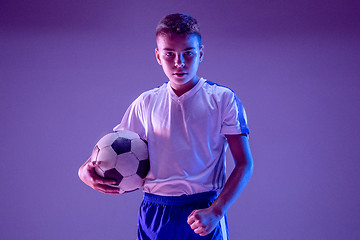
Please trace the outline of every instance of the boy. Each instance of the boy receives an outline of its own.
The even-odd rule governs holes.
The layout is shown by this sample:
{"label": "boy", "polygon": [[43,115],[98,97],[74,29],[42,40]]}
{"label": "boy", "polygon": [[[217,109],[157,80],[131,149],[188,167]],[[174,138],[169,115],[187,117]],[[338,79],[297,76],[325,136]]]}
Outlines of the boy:
{"label": "boy", "polygon": [[[196,20],[189,15],[181,14],[172,14],[163,18],[158,25],[156,31],[157,47],[155,51],[156,57],[169,81],[161,86],[141,94],[128,108],[120,124],[113,131],[127,129],[138,133],[148,144],[151,168],[144,185],[144,199],[139,209],[138,239],[228,239],[226,212],[240,194],[252,175],[253,163],[248,141],[249,130],[247,126],[245,112],[239,100],[230,89],[217,85],[196,76],[198,67],[203,58],[204,54],[200,31]],[[99,178],[94,172],[94,167],[102,163],[92,163],[89,158],[79,169],[79,177],[89,186],[101,192],[109,194],[119,194],[119,189],[103,185],[113,183],[112,181]],[[229,144],[236,165],[225,184],[225,152]]]}

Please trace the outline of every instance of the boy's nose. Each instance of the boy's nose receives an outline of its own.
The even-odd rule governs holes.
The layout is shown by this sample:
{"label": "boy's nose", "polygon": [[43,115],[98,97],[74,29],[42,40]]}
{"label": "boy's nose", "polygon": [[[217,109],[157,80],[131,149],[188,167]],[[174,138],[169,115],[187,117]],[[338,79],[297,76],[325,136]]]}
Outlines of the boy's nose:
{"label": "boy's nose", "polygon": [[178,68],[182,68],[186,65],[185,64],[184,62],[180,62],[179,64],[179,62],[175,62],[175,67]]}
{"label": "boy's nose", "polygon": [[185,65],[184,58],[180,55],[181,56],[177,56],[175,59],[175,67],[178,68],[183,68]]}

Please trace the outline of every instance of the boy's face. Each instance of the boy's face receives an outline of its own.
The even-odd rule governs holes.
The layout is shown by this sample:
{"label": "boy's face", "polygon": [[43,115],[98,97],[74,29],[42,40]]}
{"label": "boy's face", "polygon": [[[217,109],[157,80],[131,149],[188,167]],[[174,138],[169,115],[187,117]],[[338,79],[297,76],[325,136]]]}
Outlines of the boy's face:
{"label": "boy's face", "polygon": [[161,35],[157,37],[157,47],[155,50],[157,61],[162,67],[164,72],[169,79],[172,88],[176,91],[184,93],[193,87],[198,81],[196,74],[198,69],[199,64],[202,60],[203,56],[203,46],[199,44],[199,38],[194,34],[189,35]]}

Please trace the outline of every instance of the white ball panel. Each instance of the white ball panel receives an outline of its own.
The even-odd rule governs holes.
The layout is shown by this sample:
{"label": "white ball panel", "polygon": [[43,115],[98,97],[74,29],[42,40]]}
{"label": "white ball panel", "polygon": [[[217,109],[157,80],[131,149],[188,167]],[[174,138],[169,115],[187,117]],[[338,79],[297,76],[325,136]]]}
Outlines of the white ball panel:
{"label": "white ball panel", "polygon": [[98,154],[100,150],[97,145],[96,145],[93,150],[91,155],[91,159],[92,163],[93,161],[97,161]]}
{"label": "white ball panel", "polygon": [[106,134],[105,136],[100,139],[96,145],[101,149],[105,147],[109,146],[118,138],[118,134],[114,132],[112,133]]}
{"label": "white ball panel", "polygon": [[130,140],[140,138],[138,134],[134,132],[126,130],[122,130],[117,132],[116,133],[118,137],[120,137],[130,139]]}
{"label": "white ball panel", "polygon": [[132,153],[134,153],[139,160],[143,160],[148,159],[148,150],[147,145],[143,140],[139,139],[133,139],[131,143],[131,149]]}
{"label": "white ball panel", "polygon": [[114,168],[116,166],[117,156],[117,155],[111,147],[112,146],[107,146],[109,147],[102,148],[99,153],[98,156],[97,160],[101,162],[100,165],[103,170],[106,170]]}
{"label": "white ball panel", "polygon": [[120,189],[121,189],[124,191],[132,191],[139,188],[143,186],[144,182],[144,179],[142,179],[137,175],[136,174],[134,175],[123,178],[119,185]]}
{"label": "white ball panel", "polygon": [[129,176],[134,174],[135,173],[136,173],[139,163],[138,159],[136,157],[133,153],[129,152],[127,153],[126,153],[118,155],[117,159],[116,168],[120,174],[121,173],[124,176]]}

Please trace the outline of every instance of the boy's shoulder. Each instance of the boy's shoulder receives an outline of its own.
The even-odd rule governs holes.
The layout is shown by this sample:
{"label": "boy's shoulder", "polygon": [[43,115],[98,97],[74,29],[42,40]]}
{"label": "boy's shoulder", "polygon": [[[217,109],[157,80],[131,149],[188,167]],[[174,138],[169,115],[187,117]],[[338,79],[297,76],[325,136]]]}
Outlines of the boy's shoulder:
{"label": "boy's shoulder", "polygon": [[205,89],[207,93],[215,97],[224,98],[232,98],[236,97],[236,95],[234,91],[229,87],[204,79],[205,80],[204,82],[203,89]]}
{"label": "boy's shoulder", "polygon": [[167,90],[166,91],[167,85],[168,83],[166,82],[161,85],[145,91],[140,94],[135,101],[136,102],[141,103],[139,102],[146,103],[150,101],[160,96],[158,95],[164,94]]}
{"label": "boy's shoulder", "polygon": [[216,91],[219,93],[223,92],[226,93],[234,93],[234,91],[229,87],[219,84],[215,82],[214,82],[204,79],[204,84],[205,82],[204,86],[211,90]]}
{"label": "boy's shoulder", "polygon": [[168,84],[168,82],[166,82],[161,85],[145,91],[142,93],[141,93],[139,97],[143,99],[145,98],[149,98],[150,97],[159,95],[161,93],[165,92]]}

